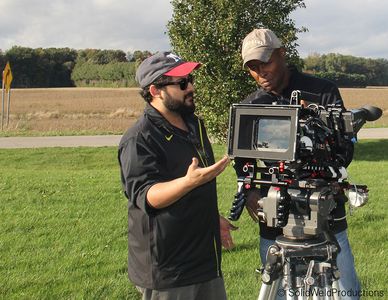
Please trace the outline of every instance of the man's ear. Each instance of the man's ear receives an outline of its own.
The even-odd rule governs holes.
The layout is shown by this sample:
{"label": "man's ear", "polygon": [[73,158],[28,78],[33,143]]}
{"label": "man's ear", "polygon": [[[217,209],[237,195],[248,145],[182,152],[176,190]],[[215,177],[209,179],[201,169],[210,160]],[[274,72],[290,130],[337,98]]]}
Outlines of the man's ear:
{"label": "man's ear", "polygon": [[152,96],[152,97],[156,97],[160,96],[161,90],[156,87],[156,86],[152,84],[151,86],[150,84],[149,91]]}
{"label": "man's ear", "polygon": [[286,56],[286,49],[283,47],[282,46],[279,50],[279,52],[283,58],[284,57]]}

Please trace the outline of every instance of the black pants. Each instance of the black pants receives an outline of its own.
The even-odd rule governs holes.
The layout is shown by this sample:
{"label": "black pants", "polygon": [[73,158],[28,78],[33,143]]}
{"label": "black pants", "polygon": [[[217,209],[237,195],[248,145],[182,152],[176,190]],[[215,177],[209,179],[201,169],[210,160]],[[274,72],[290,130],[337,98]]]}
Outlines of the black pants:
{"label": "black pants", "polygon": [[219,277],[218,278],[205,282],[191,285],[163,290],[155,290],[138,287],[136,288],[143,294],[142,300],[227,300],[226,293],[223,278]]}

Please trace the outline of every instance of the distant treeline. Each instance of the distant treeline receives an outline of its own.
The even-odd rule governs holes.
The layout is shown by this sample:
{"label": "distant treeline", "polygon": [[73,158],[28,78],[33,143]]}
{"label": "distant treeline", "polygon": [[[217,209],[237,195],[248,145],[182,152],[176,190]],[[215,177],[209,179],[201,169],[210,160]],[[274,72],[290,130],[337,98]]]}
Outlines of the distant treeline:
{"label": "distant treeline", "polygon": [[13,75],[12,87],[17,88],[60,87],[88,86],[111,87],[131,87],[136,86],[135,79],[136,64],[152,53],[148,51],[136,51],[132,53],[126,53],[120,50],[108,50],[92,49],[76,50],[68,48],[38,48],[34,49],[25,47],[14,46],[3,54],[0,50],[0,67],[2,71],[7,61],[9,61]]}
{"label": "distant treeline", "polygon": [[[13,75],[12,87],[18,88],[25,87],[67,87],[80,86],[85,87],[89,86],[100,87],[136,87],[135,76],[136,66],[145,58],[152,53],[138,50],[131,53],[126,53],[120,50],[108,50],[92,49],[76,50],[68,48],[33,48],[15,46],[4,53],[0,51],[0,67],[3,71],[6,61],[10,62]],[[388,86],[388,59],[371,59],[331,53],[323,55],[314,54],[303,59],[304,71],[333,81],[340,87]]]}
{"label": "distant treeline", "polygon": [[304,71],[311,73],[317,76],[329,79],[335,82],[340,87],[355,87],[376,86],[388,86],[388,59],[376,59],[356,57],[348,55],[335,54],[331,53],[325,55],[313,54],[304,59]]}

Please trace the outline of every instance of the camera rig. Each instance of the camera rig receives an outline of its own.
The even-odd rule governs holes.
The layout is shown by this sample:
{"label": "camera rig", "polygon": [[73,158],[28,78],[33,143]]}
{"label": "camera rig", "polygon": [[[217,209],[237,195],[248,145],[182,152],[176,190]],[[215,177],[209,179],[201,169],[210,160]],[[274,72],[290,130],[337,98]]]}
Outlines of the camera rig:
{"label": "camera rig", "polygon": [[[296,238],[318,235],[327,229],[327,224],[331,219],[330,213],[336,206],[336,199],[348,190],[355,192],[355,197],[361,197],[366,201],[368,192],[366,185],[353,185],[347,182],[347,168],[353,157],[353,145],[356,140],[356,134],[365,122],[377,119],[381,116],[381,110],[375,107],[367,106],[360,109],[348,111],[337,105],[330,105],[325,108],[312,103],[306,108],[299,105],[283,105],[233,104],[230,110],[228,145],[228,155],[233,159],[245,162],[238,173],[242,174],[238,179],[238,191],[231,209],[230,220],[237,220],[241,214],[246,200],[246,193],[257,185],[269,187],[268,194],[260,200],[259,217],[271,227],[282,227],[285,235]],[[256,160],[262,161],[264,166],[257,167]],[[261,174],[260,180],[256,174]]]}
{"label": "camera rig", "polygon": [[[265,265],[261,270],[263,284],[259,296],[259,300],[275,299],[281,281],[288,300],[296,298],[289,294],[294,291],[311,295],[315,295],[323,291],[326,296],[334,290],[339,290],[339,272],[335,261],[340,249],[334,235],[330,233],[329,223],[333,221],[332,211],[340,201],[346,201],[345,191],[349,191],[349,201],[360,206],[366,202],[368,197],[367,185],[354,185],[347,182],[347,167],[353,159],[353,145],[357,139],[357,133],[366,121],[374,121],[381,116],[382,112],[378,107],[366,106],[357,110],[345,111],[341,105],[331,105],[324,107],[312,103],[306,107],[299,105],[283,105],[233,104],[230,110],[228,141],[228,154],[236,163],[238,189],[231,208],[229,219],[233,221],[238,220],[244,208],[249,191],[257,186],[261,187],[261,197],[258,201],[257,217],[269,227],[283,228],[283,235],[276,238],[275,244],[269,247]],[[294,91],[290,102],[300,103],[299,98],[302,91]],[[262,162],[259,167],[257,161]]]}

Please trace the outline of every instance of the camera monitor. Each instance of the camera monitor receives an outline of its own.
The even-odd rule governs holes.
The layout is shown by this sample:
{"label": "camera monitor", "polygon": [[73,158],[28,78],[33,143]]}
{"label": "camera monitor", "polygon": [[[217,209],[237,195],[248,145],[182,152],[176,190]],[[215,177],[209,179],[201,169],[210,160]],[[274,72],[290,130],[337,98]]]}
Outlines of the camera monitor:
{"label": "camera monitor", "polygon": [[300,106],[273,106],[253,104],[233,104],[230,109],[228,143],[228,154],[231,158],[240,157],[253,158],[267,160],[272,160],[291,161],[295,160],[296,141],[297,137],[298,115]]}

